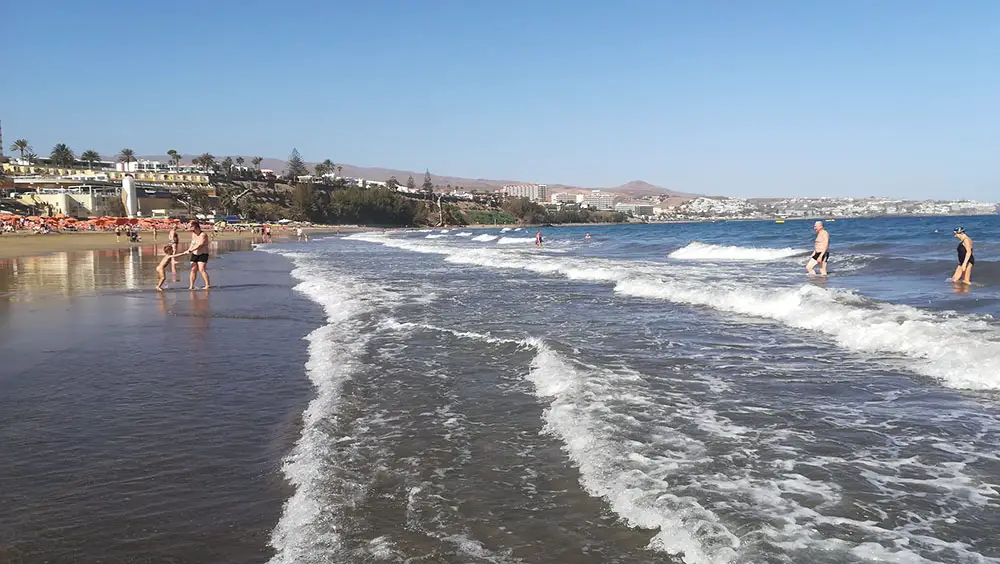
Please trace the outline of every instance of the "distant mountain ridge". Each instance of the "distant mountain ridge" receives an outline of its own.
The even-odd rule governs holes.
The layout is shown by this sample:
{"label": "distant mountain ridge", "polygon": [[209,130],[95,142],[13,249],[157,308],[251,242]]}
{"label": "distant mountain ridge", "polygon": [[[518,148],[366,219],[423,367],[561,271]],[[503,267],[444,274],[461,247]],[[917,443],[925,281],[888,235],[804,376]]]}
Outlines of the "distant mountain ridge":
{"label": "distant mountain ridge", "polygon": [[[587,187],[559,184],[548,184],[549,192],[584,193],[599,189],[625,197],[663,196],[680,198],[697,197],[697,195],[676,191],[638,180],[634,180],[616,187]],[[424,172],[378,167],[364,167],[340,163],[335,163],[342,167],[340,174],[349,177],[363,178],[371,180],[384,181],[393,176],[402,184],[406,183],[409,176],[413,176],[415,183],[419,186],[423,181]],[[495,190],[509,184],[518,184],[533,183],[521,180],[511,180],[457,177],[437,174],[431,171],[434,184],[443,187],[448,185],[459,186],[472,190]],[[264,158],[260,168],[273,170],[279,173],[286,167],[287,161],[273,158]],[[165,155],[144,155],[136,158],[166,162],[170,158]],[[189,162],[198,155],[185,155],[181,156],[184,162]],[[244,156],[244,166],[250,166],[251,156]],[[315,166],[316,162],[305,162],[311,168]],[[226,156],[216,156],[216,160],[220,161]],[[239,155],[229,155],[234,159]]]}

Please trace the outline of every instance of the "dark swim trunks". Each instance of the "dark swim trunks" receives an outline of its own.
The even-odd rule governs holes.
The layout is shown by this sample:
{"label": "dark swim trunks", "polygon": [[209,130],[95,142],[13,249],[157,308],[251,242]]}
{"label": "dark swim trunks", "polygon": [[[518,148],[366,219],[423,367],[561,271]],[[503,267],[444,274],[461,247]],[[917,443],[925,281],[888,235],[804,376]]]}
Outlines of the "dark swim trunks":
{"label": "dark swim trunks", "polygon": [[828,261],[829,251],[827,251],[822,254],[818,252],[814,252],[811,257],[814,261],[815,260],[820,263],[824,263]]}
{"label": "dark swim trunks", "polygon": [[197,262],[207,263],[209,256],[207,252],[203,254],[196,254],[191,256],[190,261],[193,263],[199,263]]}

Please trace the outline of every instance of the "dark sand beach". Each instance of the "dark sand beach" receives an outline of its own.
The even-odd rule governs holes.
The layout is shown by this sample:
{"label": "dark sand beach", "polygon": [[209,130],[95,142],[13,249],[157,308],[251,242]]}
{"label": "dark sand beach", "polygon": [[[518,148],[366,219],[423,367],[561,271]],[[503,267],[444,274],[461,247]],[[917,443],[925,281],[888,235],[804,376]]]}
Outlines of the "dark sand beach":
{"label": "dark sand beach", "polygon": [[57,253],[43,256],[0,260],[0,553],[0,562],[261,562],[269,559],[268,537],[289,494],[280,472],[281,460],[298,437],[300,415],[312,392],[303,372],[306,345],[301,338],[317,325],[319,313],[293,290],[289,261],[278,255],[250,251],[249,241],[217,241],[209,265],[214,289],[189,292],[186,288],[187,262],[180,262],[181,283],[169,281],[166,293],[153,290],[157,258],[152,247]]}

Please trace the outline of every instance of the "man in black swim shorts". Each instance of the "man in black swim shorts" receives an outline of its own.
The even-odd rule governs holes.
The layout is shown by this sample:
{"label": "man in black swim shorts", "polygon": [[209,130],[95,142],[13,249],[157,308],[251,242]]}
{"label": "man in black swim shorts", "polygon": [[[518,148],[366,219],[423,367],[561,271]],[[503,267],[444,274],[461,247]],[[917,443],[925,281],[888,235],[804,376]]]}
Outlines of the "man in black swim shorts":
{"label": "man in black swim shorts", "polygon": [[811,256],[806,266],[806,269],[810,276],[816,275],[814,269],[818,263],[820,267],[820,276],[827,276],[827,263],[829,256],[829,233],[825,230],[822,221],[816,221],[814,225],[814,229],[816,236],[814,247],[814,252]]}
{"label": "man in black swim shorts", "polygon": [[191,265],[189,290],[195,289],[195,283],[197,275],[200,271],[201,276],[205,283],[204,289],[208,289],[210,285],[209,277],[206,270],[208,258],[208,250],[209,242],[207,233],[201,230],[199,221],[191,221],[192,238],[188,251],[191,255]]}

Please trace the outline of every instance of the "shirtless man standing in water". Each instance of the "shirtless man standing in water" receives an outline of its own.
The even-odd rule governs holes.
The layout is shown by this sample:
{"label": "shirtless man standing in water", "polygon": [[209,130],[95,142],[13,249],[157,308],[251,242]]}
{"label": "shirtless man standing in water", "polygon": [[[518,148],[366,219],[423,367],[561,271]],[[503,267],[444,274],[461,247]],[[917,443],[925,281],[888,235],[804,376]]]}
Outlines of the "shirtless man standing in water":
{"label": "shirtless man standing in water", "polygon": [[205,283],[204,289],[209,289],[210,285],[209,278],[206,269],[208,259],[209,241],[208,234],[201,230],[199,221],[191,221],[192,238],[188,251],[191,255],[191,265],[189,290],[194,290],[197,273],[200,272],[201,276]]}
{"label": "shirtless man standing in water", "polygon": [[816,221],[813,228],[817,235],[816,236],[814,247],[814,252],[811,256],[806,266],[806,269],[810,276],[815,275],[814,268],[818,263],[820,266],[820,276],[827,276],[827,263],[829,256],[829,233],[824,229],[822,221]]}

